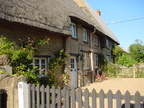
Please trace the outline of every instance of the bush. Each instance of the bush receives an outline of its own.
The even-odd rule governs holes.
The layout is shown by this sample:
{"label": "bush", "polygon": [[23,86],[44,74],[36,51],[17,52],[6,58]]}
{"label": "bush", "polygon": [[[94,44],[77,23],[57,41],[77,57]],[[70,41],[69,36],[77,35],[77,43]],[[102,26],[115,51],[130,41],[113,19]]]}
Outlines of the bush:
{"label": "bush", "polygon": [[[12,42],[9,41],[6,37],[2,37],[1,39],[0,37],[0,55],[6,54],[10,59],[11,63],[11,65],[13,68],[13,75],[18,75],[16,76],[22,75],[26,77],[28,83],[37,84],[43,85],[41,84],[47,85],[47,84],[51,86],[54,85],[55,85],[60,81],[57,75],[56,74],[56,69],[57,69],[63,65],[67,56],[64,51],[65,50],[62,50],[56,53],[56,57],[51,59],[51,66],[50,70],[46,75],[42,74],[38,74],[35,70],[36,67],[32,67],[32,65],[30,65],[32,62],[33,57],[35,53],[39,50],[39,46],[42,45],[40,46],[47,44],[49,39],[42,39],[38,42],[37,43],[33,40],[29,38],[27,40],[25,44],[24,41],[20,39],[20,46],[16,45],[16,43]],[[3,73],[2,71],[1,73]]]}
{"label": "bush", "polygon": [[123,53],[121,57],[119,58],[118,63],[119,64],[123,65],[127,67],[131,67],[133,64],[137,63],[130,55],[130,54]]}

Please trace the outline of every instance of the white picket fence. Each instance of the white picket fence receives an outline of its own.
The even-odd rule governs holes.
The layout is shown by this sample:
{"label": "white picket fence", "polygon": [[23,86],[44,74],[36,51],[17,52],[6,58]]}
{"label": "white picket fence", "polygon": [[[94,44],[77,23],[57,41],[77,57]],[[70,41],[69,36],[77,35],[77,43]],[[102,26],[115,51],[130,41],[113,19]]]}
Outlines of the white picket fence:
{"label": "white picket fence", "polygon": [[121,108],[122,104],[125,103],[125,108],[131,108],[130,105],[131,103],[135,104],[135,108],[144,108],[139,106],[144,103],[144,96],[140,96],[140,93],[138,92],[135,93],[135,95],[129,95],[131,94],[127,91],[123,96],[120,91],[116,91],[118,92],[115,94],[113,94],[111,90],[107,93],[103,93],[105,92],[102,90],[98,93],[94,88],[90,93],[88,89],[83,90],[79,88],[78,89],[60,88],[61,87],[55,88],[54,85],[51,89],[48,85],[47,87],[36,85],[38,86],[28,84],[21,82],[18,85],[19,104],[19,108]]}

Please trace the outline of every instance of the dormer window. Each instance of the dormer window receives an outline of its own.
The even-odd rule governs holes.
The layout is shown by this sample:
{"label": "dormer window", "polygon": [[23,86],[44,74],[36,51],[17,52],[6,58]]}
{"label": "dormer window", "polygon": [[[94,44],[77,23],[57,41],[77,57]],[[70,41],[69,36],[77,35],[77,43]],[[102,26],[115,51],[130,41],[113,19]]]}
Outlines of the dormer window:
{"label": "dormer window", "polygon": [[72,23],[71,28],[72,32],[72,36],[73,38],[77,38],[76,29],[76,24]]}
{"label": "dormer window", "polygon": [[83,41],[88,42],[88,37],[87,30],[83,28]]}

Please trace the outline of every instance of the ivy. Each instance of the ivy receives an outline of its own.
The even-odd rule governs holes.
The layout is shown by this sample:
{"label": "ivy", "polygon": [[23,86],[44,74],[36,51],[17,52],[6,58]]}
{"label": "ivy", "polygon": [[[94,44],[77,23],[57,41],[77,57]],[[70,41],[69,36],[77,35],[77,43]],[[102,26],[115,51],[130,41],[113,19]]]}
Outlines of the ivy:
{"label": "ivy", "polygon": [[55,53],[55,57],[51,58],[50,61],[49,67],[51,71],[55,71],[63,65],[65,64],[66,59],[68,56],[65,52],[64,48],[63,50],[61,50]]}
{"label": "ivy", "polygon": [[[19,39],[19,45],[13,42],[10,42],[6,37],[2,37],[1,39],[0,37],[0,55],[6,54],[10,59],[11,63],[11,65],[13,68],[13,72],[12,74],[16,76],[22,75],[26,77],[28,83],[36,84],[53,86],[54,85],[58,85],[58,83],[62,82],[62,76],[59,76],[57,73],[58,69],[64,65],[67,57],[67,55],[64,50],[59,50],[61,51],[56,52],[54,57],[50,59],[50,67],[49,71],[45,74],[40,74],[36,72],[36,68],[38,67],[33,67],[32,64],[32,60],[34,56],[34,54],[38,52],[39,51],[39,47],[49,43],[49,38],[44,38],[40,40],[38,41],[40,42],[35,42],[34,39],[32,39],[28,37],[25,41],[21,39]],[[3,73],[5,72],[0,72]]]}

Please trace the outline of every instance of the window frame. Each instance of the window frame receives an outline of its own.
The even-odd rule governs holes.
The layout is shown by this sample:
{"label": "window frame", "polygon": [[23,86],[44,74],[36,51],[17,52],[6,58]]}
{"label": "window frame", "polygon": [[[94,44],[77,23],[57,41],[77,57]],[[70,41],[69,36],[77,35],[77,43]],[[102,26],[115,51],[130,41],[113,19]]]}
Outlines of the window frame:
{"label": "window frame", "polygon": [[110,60],[110,55],[106,55],[106,58],[109,62]]}
{"label": "window frame", "polygon": [[110,44],[108,39],[106,39],[106,47],[109,48],[110,48]]}
{"label": "window frame", "polygon": [[77,38],[77,27],[75,23],[72,23],[71,25],[72,37],[73,38]]}
{"label": "window frame", "polygon": [[87,29],[83,28],[83,40],[84,42],[88,42],[88,33]]}
{"label": "window frame", "polygon": [[94,44],[95,46],[99,46],[99,38],[96,36],[94,36]]}
{"label": "window frame", "polygon": [[[42,73],[43,68],[42,68],[44,65],[45,69],[44,67],[44,72],[45,75],[49,68],[49,62],[50,58],[48,57],[34,57],[32,63],[33,67],[34,67],[38,65],[38,69],[35,69],[39,71],[37,72],[40,74],[42,74],[43,72]],[[35,61],[36,60],[38,60],[39,61],[37,65]],[[43,64],[42,61],[43,60],[45,60],[45,63]]]}
{"label": "window frame", "polygon": [[90,60],[89,53],[83,53],[83,69],[85,70],[90,69]]}
{"label": "window frame", "polygon": [[94,67],[97,68],[98,68],[99,63],[98,60],[99,59],[97,54],[94,55],[94,61],[95,59],[94,63]]}

